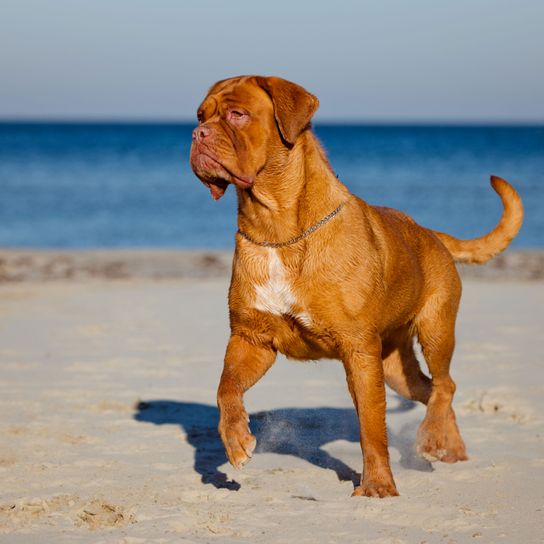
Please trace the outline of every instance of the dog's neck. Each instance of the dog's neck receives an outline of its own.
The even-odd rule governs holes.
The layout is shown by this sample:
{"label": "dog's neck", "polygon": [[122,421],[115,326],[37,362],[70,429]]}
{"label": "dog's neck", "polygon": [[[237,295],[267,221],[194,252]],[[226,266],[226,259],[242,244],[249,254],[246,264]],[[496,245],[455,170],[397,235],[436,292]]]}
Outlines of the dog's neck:
{"label": "dog's neck", "polygon": [[266,165],[259,174],[251,190],[238,189],[238,227],[256,241],[284,242],[297,236],[322,219],[348,198],[349,191],[336,177],[327,160],[323,148],[309,128],[297,140],[293,147],[289,150],[285,148],[274,155],[276,160]]}

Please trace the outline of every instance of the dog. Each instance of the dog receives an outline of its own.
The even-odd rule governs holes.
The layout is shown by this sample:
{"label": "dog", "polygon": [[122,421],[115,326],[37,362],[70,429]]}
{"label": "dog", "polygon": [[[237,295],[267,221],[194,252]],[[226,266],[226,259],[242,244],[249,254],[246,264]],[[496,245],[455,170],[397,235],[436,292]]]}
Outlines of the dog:
{"label": "dog", "polygon": [[[238,227],[229,295],[230,334],[217,396],[220,413],[219,432],[231,464],[240,469],[250,458],[257,443],[249,428],[242,395],[272,367],[278,352],[297,360],[337,359],[342,362],[359,421],[363,464],[361,480],[353,496],[385,497],[398,495],[389,462],[385,415],[385,383],[403,397],[426,404],[426,414],[416,436],[417,453],[430,460],[451,463],[468,459],[451,403],[456,388],[448,370],[454,348],[454,328],[462,287],[454,262],[483,263],[505,249],[520,230],[524,211],[517,191],[505,181],[492,175],[491,184],[502,200],[504,211],[496,228],[478,239],[462,240],[423,227],[399,210],[371,205],[352,194],[336,176],[311,128],[311,119],[318,107],[318,99],[299,85],[277,77],[241,76],[220,81],[212,86],[197,112],[198,126],[193,130],[190,163],[195,174],[209,189],[215,201],[222,197],[230,184],[235,186],[238,199]],[[413,347],[414,337],[420,343],[431,378],[422,372]]]}

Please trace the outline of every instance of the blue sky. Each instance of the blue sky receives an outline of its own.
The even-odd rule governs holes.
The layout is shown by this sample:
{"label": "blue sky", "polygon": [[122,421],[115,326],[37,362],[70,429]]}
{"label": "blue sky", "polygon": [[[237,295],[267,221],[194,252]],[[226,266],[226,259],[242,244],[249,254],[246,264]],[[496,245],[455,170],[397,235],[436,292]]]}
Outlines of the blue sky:
{"label": "blue sky", "polygon": [[191,119],[207,88],[218,79],[245,73],[282,76],[304,85],[321,99],[318,120],[382,121],[499,121],[544,122],[544,0],[373,0],[297,1],[221,0],[0,0],[0,117],[114,119]]}

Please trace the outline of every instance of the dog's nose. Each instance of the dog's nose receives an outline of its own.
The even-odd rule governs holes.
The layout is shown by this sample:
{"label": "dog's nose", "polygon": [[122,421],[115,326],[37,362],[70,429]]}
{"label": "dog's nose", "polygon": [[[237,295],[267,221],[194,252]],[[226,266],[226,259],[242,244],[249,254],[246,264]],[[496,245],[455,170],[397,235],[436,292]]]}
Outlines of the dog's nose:
{"label": "dog's nose", "polygon": [[210,128],[204,125],[196,127],[193,131],[192,136],[193,141],[195,141],[199,142],[203,140],[209,136],[211,132]]}

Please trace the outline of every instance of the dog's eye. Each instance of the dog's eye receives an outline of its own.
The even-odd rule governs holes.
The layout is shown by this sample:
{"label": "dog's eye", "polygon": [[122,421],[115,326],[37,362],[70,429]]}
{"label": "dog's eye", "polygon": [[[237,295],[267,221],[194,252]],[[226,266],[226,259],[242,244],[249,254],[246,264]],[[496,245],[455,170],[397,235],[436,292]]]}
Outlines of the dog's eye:
{"label": "dog's eye", "polygon": [[199,124],[203,122],[203,116],[204,118],[203,112],[199,111],[198,113],[197,111],[197,119]]}
{"label": "dog's eye", "polygon": [[229,120],[238,121],[244,120],[247,116],[248,114],[242,111],[238,110],[230,110],[228,113]]}

